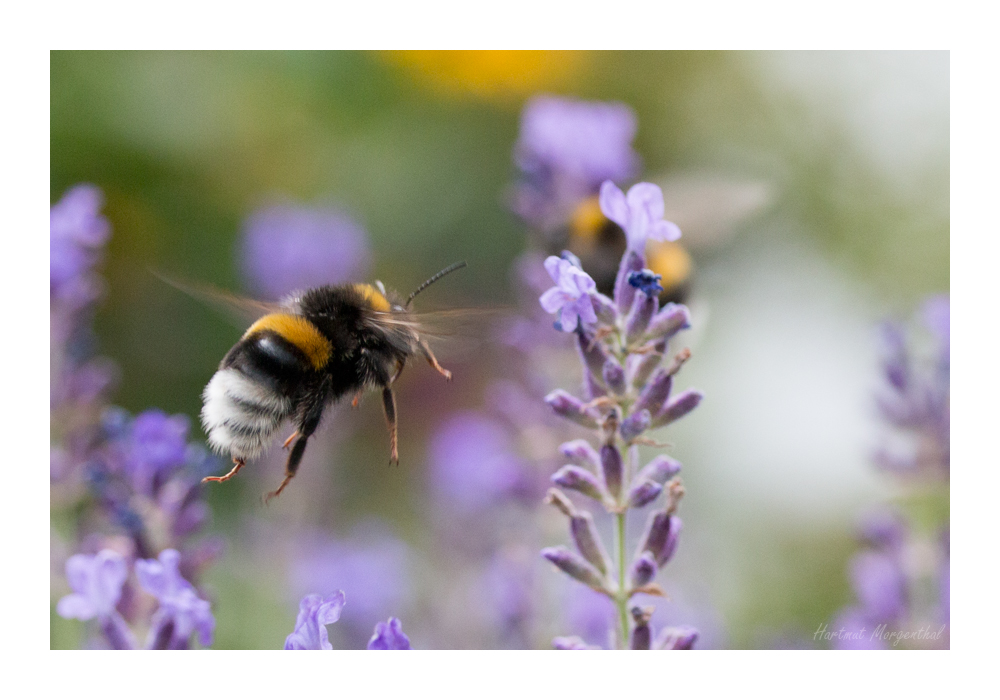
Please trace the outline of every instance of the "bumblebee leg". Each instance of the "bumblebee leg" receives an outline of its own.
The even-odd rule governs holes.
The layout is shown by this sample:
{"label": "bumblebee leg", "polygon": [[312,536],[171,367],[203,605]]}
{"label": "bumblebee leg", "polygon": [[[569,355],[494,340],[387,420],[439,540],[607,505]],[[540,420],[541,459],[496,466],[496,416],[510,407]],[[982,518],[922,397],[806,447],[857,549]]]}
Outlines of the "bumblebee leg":
{"label": "bumblebee leg", "polygon": [[263,502],[266,504],[273,498],[280,494],[295,475],[304,453],[308,437],[307,435],[300,435],[293,448],[286,464],[286,473],[284,479],[276,490],[266,495]]}
{"label": "bumblebee leg", "polygon": [[297,430],[291,434],[284,442],[282,446],[283,449],[287,449],[294,439],[299,436],[299,431]]}
{"label": "bumblebee leg", "polygon": [[441,367],[433,353],[425,341],[421,339],[419,342],[419,346],[422,353],[432,367],[449,381],[453,377],[451,372]]}
{"label": "bumblebee leg", "polygon": [[390,463],[399,464],[398,451],[397,427],[395,401],[393,391],[388,385],[383,390],[382,394],[385,413],[390,435],[390,451],[391,449]]}
{"label": "bumblebee leg", "polygon": [[234,466],[228,473],[223,476],[207,476],[202,479],[202,483],[213,482],[221,483],[233,478],[244,465],[245,467],[245,460],[238,458],[233,458]]}
{"label": "bumblebee leg", "polygon": [[362,397],[362,392],[358,391],[355,395],[351,403],[352,408],[357,408]]}

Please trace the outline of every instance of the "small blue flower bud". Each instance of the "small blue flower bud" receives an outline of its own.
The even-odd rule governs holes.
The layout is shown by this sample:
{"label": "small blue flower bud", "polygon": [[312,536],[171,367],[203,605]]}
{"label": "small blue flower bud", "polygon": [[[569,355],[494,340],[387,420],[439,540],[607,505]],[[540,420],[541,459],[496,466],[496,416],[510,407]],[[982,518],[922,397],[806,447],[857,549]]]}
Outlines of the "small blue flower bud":
{"label": "small blue flower bud", "polygon": [[573,465],[591,468],[596,470],[600,468],[600,458],[596,450],[586,440],[578,439],[564,443],[560,447],[561,452]]}
{"label": "small blue flower bud", "polygon": [[[645,409],[655,416],[662,410],[669,397],[672,386],[672,377],[666,369],[661,368],[653,376],[641,392],[633,407],[633,412],[638,412]],[[654,417],[653,425],[656,425]]]}
{"label": "small blue flower bud", "polygon": [[614,445],[603,445],[600,451],[602,470],[605,486],[608,492],[616,499],[620,496],[622,484],[623,472],[623,466],[621,454]]}
{"label": "small blue flower bud", "polygon": [[652,554],[644,551],[640,555],[633,563],[631,570],[631,585],[633,589],[640,588],[653,580],[658,572],[658,568]]}
{"label": "small blue flower bud", "polygon": [[553,410],[557,414],[587,428],[597,429],[597,423],[593,416],[584,409],[583,402],[561,389],[557,389],[546,396],[544,400]]}
{"label": "small blue flower bud", "polygon": [[596,529],[592,515],[586,511],[575,514],[570,521],[570,530],[575,544],[580,554],[602,574],[606,574],[611,567],[610,559],[602,544]]}
{"label": "small blue flower bud", "polygon": [[639,483],[630,491],[628,502],[630,508],[641,508],[656,499],[663,490],[663,486],[653,481],[646,480]]}
{"label": "small blue flower bud", "polygon": [[600,592],[607,592],[603,577],[595,568],[579,555],[562,546],[545,548],[541,552],[542,556],[548,560],[569,576]]}
{"label": "small blue flower bud", "polygon": [[680,472],[681,468],[681,463],[674,459],[666,455],[661,454],[657,456],[641,469],[635,479],[635,483],[640,483],[647,480],[662,484]]}
{"label": "small blue flower bud", "polygon": [[553,482],[564,488],[577,491],[599,502],[603,502],[604,498],[603,488],[595,475],[583,468],[572,465],[566,465],[556,472],[551,478]]}
{"label": "small blue flower bud", "polygon": [[598,385],[603,386],[603,369],[607,361],[612,358],[607,354],[601,342],[595,340],[593,336],[579,328],[576,337],[578,352],[584,365],[584,371],[594,379]]}
{"label": "small blue flower bud", "polygon": [[632,308],[626,320],[625,328],[626,334],[626,342],[630,345],[641,339],[645,333],[652,317],[658,306],[658,298],[654,295],[648,296],[640,292],[635,295]]}
{"label": "small blue flower bud", "polygon": [[602,371],[602,377],[605,385],[615,393],[620,395],[625,393],[626,389],[625,380],[625,372],[621,365],[613,358],[609,356],[604,365]]}
{"label": "small blue flower bud", "polygon": [[691,627],[672,627],[664,628],[657,636],[652,648],[660,650],[691,650],[699,635],[698,631]]}
{"label": "small blue flower bud", "polygon": [[659,427],[670,423],[677,420],[696,408],[699,404],[703,397],[702,393],[696,390],[686,390],[680,394],[667,404],[663,408],[654,418],[652,422],[652,427]]}
{"label": "small blue flower bud", "polygon": [[683,329],[690,328],[690,314],[687,307],[680,304],[668,303],[653,317],[649,323],[646,334],[651,337],[668,339]]}
{"label": "small blue flower bud", "polygon": [[652,270],[644,268],[643,270],[630,272],[627,278],[629,284],[642,292],[648,296],[653,297],[658,296],[663,290],[660,280],[662,279],[662,275],[654,273]]}
{"label": "small blue flower bud", "polygon": [[647,551],[652,554],[658,566],[662,567],[672,556],[676,548],[679,535],[682,529],[682,521],[676,516],[670,515],[665,511],[656,511],[650,515],[645,532],[641,540],[640,552]]}
{"label": "small blue flower bud", "polygon": [[633,413],[620,424],[620,433],[623,440],[628,442],[639,436],[650,426],[652,419],[649,410],[643,409],[637,413]]}

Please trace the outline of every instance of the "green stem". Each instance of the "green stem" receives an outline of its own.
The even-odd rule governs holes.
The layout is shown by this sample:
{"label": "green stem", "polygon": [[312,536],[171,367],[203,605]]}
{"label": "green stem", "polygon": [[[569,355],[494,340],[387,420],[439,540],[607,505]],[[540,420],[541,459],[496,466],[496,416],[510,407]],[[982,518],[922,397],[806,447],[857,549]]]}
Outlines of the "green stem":
{"label": "green stem", "polygon": [[628,603],[626,578],[625,523],[625,512],[616,514],[616,538],[617,542],[616,551],[618,563],[618,589],[616,595],[616,601],[619,613],[621,629],[620,642],[623,648],[627,648],[629,636]]}

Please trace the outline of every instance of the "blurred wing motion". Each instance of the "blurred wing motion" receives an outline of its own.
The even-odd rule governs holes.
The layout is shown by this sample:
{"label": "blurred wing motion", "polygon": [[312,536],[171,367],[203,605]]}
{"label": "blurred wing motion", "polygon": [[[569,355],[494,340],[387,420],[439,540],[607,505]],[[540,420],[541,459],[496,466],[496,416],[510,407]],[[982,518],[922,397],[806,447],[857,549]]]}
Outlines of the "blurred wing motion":
{"label": "blurred wing motion", "polygon": [[277,303],[269,303],[240,296],[206,284],[182,281],[155,270],[151,270],[153,274],[162,281],[193,298],[220,312],[239,328],[244,329],[262,316],[267,314],[285,311],[284,307]]}

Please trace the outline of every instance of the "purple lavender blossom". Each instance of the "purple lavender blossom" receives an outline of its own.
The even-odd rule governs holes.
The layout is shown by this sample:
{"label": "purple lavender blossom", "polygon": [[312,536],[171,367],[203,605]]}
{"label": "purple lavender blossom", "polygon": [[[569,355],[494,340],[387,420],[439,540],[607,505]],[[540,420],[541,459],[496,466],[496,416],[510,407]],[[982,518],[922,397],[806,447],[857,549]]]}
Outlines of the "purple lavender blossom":
{"label": "purple lavender blossom", "polygon": [[484,507],[497,504],[506,498],[518,495],[525,487],[526,467],[514,453],[508,436],[500,424],[484,415],[476,412],[463,412],[452,415],[435,431],[429,446],[429,460],[431,471],[431,481],[437,499],[449,508],[464,513],[475,513]]}
{"label": "purple lavender blossom", "polygon": [[867,551],[855,556],[851,563],[851,582],[863,609],[870,619],[882,622],[899,620],[905,613],[907,606],[906,578],[899,561],[889,553],[871,551]]}
{"label": "purple lavender blossom", "polygon": [[560,329],[566,332],[572,332],[577,329],[578,321],[589,324],[597,323],[597,318],[591,296],[596,293],[596,284],[588,274],[568,260],[551,255],[544,261],[545,268],[556,285],[545,292],[539,299],[542,308],[548,313],[560,313]]}
{"label": "purple lavender blossom", "polygon": [[121,555],[111,549],[104,549],[95,555],[75,554],[66,561],[66,577],[74,592],[61,598],[57,605],[57,614],[68,619],[90,620],[96,618],[109,644],[115,649],[134,649],[136,645],[134,637],[116,608],[122,596],[122,590],[128,575],[127,564]]}
{"label": "purple lavender blossom", "polygon": [[401,621],[397,618],[391,616],[387,622],[377,622],[374,633],[368,643],[367,650],[411,650],[410,640],[402,630]]}
{"label": "purple lavender blossom", "polygon": [[522,114],[520,139],[515,147],[515,159],[523,178],[514,191],[513,207],[517,213],[534,226],[544,230],[555,225],[581,200],[594,194],[603,180],[628,180],[638,171],[639,158],[630,145],[636,131],[636,120],[633,111],[623,104],[580,101],[549,96],[540,96],[528,103]]}
{"label": "purple lavender blossom", "polygon": [[626,196],[610,179],[601,184],[600,197],[601,210],[607,218],[621,226],[627,236],[627,250],[636,252],[641,256],[645,256],[645,247],[647,239],[662,241],[677,241],[681,236],[680,229],[673,223],[663,219],[665,209],[663,199],[662,191],[657,185],[650,183],[639,183],[630,188]]}
{"label": "purple lavender blossom", "polygon": [[271,299],[277,299],[294,290],[361,279],[367,273],[371,256],[367,237],[363,228],[344,212],[334,207],[311,207],[287,203],[271,205],[258,210],[245,222],[241,253],[242,269],[254,291]]}
{"label": "purple lavender blossom", "polygon": [[110,235],[110,223],[99,213],[103,203],[103,195],[97,187],[85,184],[76,186],[65,193],[61,200],[50,208],[50,287],[53,297],[69,298],[75,294],[84,294],[84,301],[89,301],[89,286],[81,283],[99,259],[101,249]]}
{"label": "purple lavender blossom", "polygon": [[337,622],[345,605],[345,593],[339,590],[325,598],[316,594],[306,595],[301,601],[294,631],[286,637],[284,650],[333,650],[325,626]]}
{"label": "purple lavender blossom", "polygon": [[190,422],[187,416],[181,415],[170,416],[158,409],[150,409],[135,417],[132,422],[126,459],[126,468],[137,491],[144,493],[151,493],[155,484],[161,483],[186,461],[188,444],[187,439]]}
{"label": "purple lavender blossom", "polygon": [[187,648],[192,633],[197,632],[200,643],[205,647],[212,643],[215,621],[208,602],[200,598],[193,586],[181,576],[179,568],[181,555],[176,549],[165,549],[156,560],[137,560],[135,566],[137,577],[142,588],[158,599],[160,606],[154,615],[147,645],[155,649],[180,649]]}

